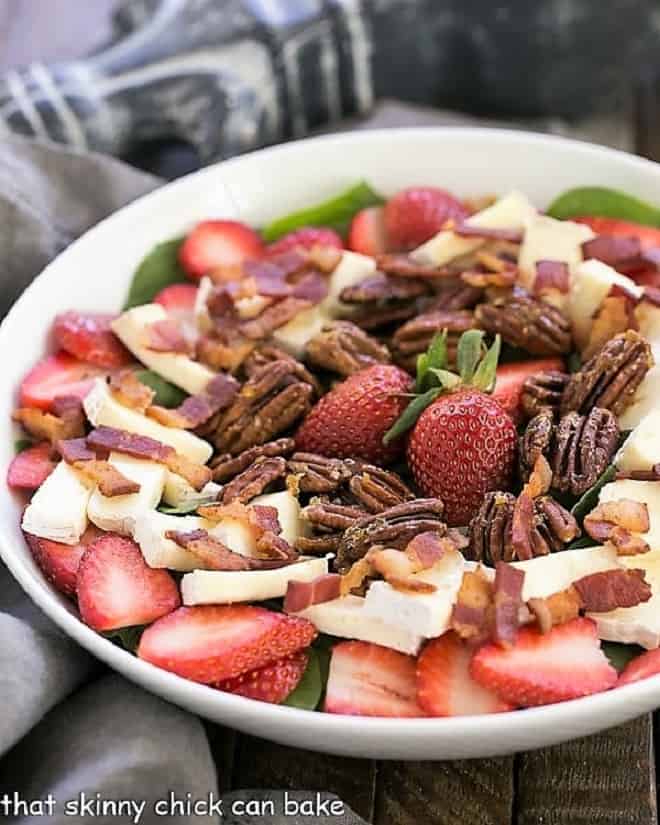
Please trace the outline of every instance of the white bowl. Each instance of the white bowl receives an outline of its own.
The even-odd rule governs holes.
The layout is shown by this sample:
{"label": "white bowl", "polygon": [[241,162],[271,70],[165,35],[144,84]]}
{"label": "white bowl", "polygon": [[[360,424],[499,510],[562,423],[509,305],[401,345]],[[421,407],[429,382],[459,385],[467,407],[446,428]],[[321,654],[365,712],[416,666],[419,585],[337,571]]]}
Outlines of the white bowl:
{"label": "white bowl", "polygon": [[[210,217],[237,217],[257,226],[276,216],[313,203],[364,177],[384,194],[412,184],[439,185],[467,197],[521,188],[541,209],[566,188],[579,185],[608,185],[657,203],[660,199],[660,165],[604,148],[553,137],[498,130],[451,128],[371,131],[329,136],[260,151],[199,171],[138,200],[93,228],[52,262],[19,299],[0,328],[0,351],[4,354],[0,385],[0,475],[3,479],[13,454],[14,433],[10,417],[20,379],[43,354],[53,315],[67,309],[110,311],[120,309],[136,264],[155,243],[181,234],[197,220]],[[80,623],[69,603],[51,588],[35,565],[19,530],[20,501],[8,493],[0,503],[0,555],[25,590],[53,621],[86,649],[128,678],[159,695],[202,716],[249,733],[299,747],[358,757],[425,759],[483,757],[548,745],[614,726],[660,705],[660,676],[591,697],[541,708],[502,714],[442,719],[396,719],[364,718],[316,713],[260,703],[195,684],[138,660]]]}

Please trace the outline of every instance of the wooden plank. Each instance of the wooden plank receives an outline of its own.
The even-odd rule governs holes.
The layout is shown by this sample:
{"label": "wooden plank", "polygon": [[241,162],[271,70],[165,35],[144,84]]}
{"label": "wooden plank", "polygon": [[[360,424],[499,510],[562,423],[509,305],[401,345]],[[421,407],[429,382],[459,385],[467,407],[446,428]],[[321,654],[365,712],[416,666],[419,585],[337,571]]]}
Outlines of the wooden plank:
{"label": "wooden plank", "polygon": [[639,154],[655,161],[660,161],[660,75],[656,72],[651,71],[639,81],[635,94],[635,115],[634,119],[636,139],[635,151]]}
{"label": "wooden plank", "polygon": [[463,825],[511,825],[513,808],[513,757],[495,759],[437,762],[384,762],[379,764],[374,825]]}
{"label": "wooden plank", "polygon": [[376,770],[375,763],[371,761],[326,755],[292,748],[252,737],[240,736],[237,751],[233,785],[237,789],[246,788],[321,791],[334,793],[358,815],[371,822],[373,814]]}
{"label": "wooden plank", "polygon": [[204,722],[210,749],[215,763],[219,789],[222,794],[231,789],[234,770],[237,734],[234,730],[209,722]]}
{"label": "wooden plank", "polygon": [[645,825],[657,825],[657,815],[652,717],[648,714],[632,722],[601,734],[557,746],[523,754],[518,757],[517,825]]}

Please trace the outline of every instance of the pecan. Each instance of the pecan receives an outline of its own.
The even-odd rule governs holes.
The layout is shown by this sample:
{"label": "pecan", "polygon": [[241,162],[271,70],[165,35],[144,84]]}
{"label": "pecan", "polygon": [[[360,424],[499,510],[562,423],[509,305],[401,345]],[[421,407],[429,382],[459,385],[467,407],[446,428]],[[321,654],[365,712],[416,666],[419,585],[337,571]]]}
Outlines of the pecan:
{"label": "pecan", "polygon": [[312,503],[303,509],[301,513],[302,518],[312,524],[314,528],[337,531],[343,531],[356,524],[368,515],[363,509],[353,506],[318,501]]}
{"label": "pecan", "polygon": [[313,389],[309,384],[298,379],[295,368],[290,361],[277,360],[263,366],[254,373],[243,386],[231,406],[219,420],[213,441],[218,450],[236,455],[253,446],[266,443],[275,436],[287,430],[301,417],[309,411]]}
{"label": "pecan", "polygon": [[352,463],[339,459],[308,453],[299,452],[293,454],[289,460],[288,465],[289,472],[295,475],[299,492],[320,494],[333,492],[350,479],[353,474]]}
{"label": "pecan", "polygon": [[418,355],[426,351],[435,335],[447,329],[448,360],[450,364],[455,362],[457,345],[462,333],[475,326],[474,316],[472,312],[464,310],[449,311],[441,310],[435,310],[415,317],[398,329],[392,339],[392,348],[395,361],[408,369],[414,369]]}
{"label": "pecan", "polygon": [[520,439],[519,452],[520,470],[522,478],[526,481],[532,472],[538,457],[542,455],[547,458],[550,454],[555,430],[553,413],[549,408],[544,408],[529,421],[525,430]]}
{"label": "pecan", "polygon": [[570,378],[567,373],[555,371],[539,372],[527,378],[524,383],[521,395],[521,406],[528,418],[532,418],[543,409],[548,408],[554,413],[558,412],[560,406],[562,394]]}
{"label": "pecan", "polygon": [[475,312],[476,326],[494,334],[499,333],[504,341],[514,346],[522,348],[535,355],[552,355],[570,352],[572,346],[571,327],[568,318],[557,308],[531,295],[525,290],[519,287],[512,289],[492,289],[487,291],[488,303],[479,304]]}
{"label": "pecan", "polygon": [[406,254],[396,253],[387,253],[376,256],[376,261],[379,270],[389,275],[410,278],[437,278],[443,274],[439,268],[431,265],[418,262]]}
{"label": "pecan", "polygon": [[362,329],[369,331],[380,329],[398,323],[404,322],[418,314],[417,302],[388,302],[382,306],[365,304],[357,313],[351,316],[351,321]]}
{"label": "pecan", "polygon": [[372,513],[377,513],[415,498],[414,494],[396,473],[373,465],[359,463],[359,471],[350,479],[349,488],[359,503]]}
{"label": "pecan", "polygon": [[290,363],[294,370],[294,374],[302,381],[311,385],[314,389],[316,395],[321,396],[321,387],[318,380],[307,368],[304,364],[298,361],[292,356],[281,348],[271,344],[262,344],[254,349],[246,359],[242,366],[246,376],[249,378],[260,368],[274,361],[286,361]]}
{"label": "pecan", "polygon": [[413,299],[428,294],[429,288],[428,283],[420,279],[391,277],[382,273],[377,273],[356,284],[344,288],[340,294],[340,301],[352,304],[378,301],[401,300]]}
{"label": "pecan", "polygon": [[324,327],[324,329],[308,342],[306,350],[308,359],[316,366],[338,373],[343,376],[349,376],[373,364],[390,362],[390,355],[388,349],[353,323],[346,321],[336,321]]}
{"label": "pecan", "polygon": [[295,449],[295,441],[291,438],[281,438],[281,439],[252,447],[235,456],[228,454],[223,454],[215,457],[211,463],[213,474],[213,480],[217,482],[227,482],[248,468],[257,458],[262,457],[288,456]]}
{"label": "pecan", "polygon": [[304,310],[309,309],[312,305],[311,301],[290,296],[268,307],[257,318],[240,323],[240,331],[246,338],[252,341],[266,338],[275,330],[287,323]]}
{"label": "pecan", "polygon": [[301,553],[307,555],[324,555],[327,553],[335,553],[339,545],[341,538],[341,533],[335,533],[319,536],[299,536],[295,541],[296,549]]}
{"label": "pecan", "polygon": [[561,409],[562,414],[572,411],[587,413],[594,407],[600,407],[611,410],[617,417],[629,406],[637,389],[654,362],[653,356],[648,342],[635,330],[628,330],[611,339],[571,377],[562,394]]}
{"label": "pecan", "polygon": [[431,311],[435,309],[441,309],[445,311],[452,311],[468,309],[473,309],[483,298],[484,290],[470,285],[457,278],[443,279],[437,286],[435,296],[430,306],[426,307],[427,311]]}
{"label": "pecan", "polygon": [[494,491],[486,494],[479,510],[470,523],[469,532],[470,543],[465,557],[475,561],[482,561],[492,566],[499,561],[509,562],[513,560],[515,556],[511,539],[511,529],[515,499],[513,493]]}
{"label": "pecan", "polygon": [[225,486],[220,497],[223,504],[227,504],[235,500],[246,503],[264,492],[270,484],[286,475],[286,460],[281,457],[259,457],[250,466]]}
{"label": "pecan", "polygon": [[446,526],[442,519],[444,504],[438,499],[416,499],[395,506],[379,513],[366,516],[358,520],[343,533],[337,552],[337,565],[340,570],[348,568],[351,564],[365,556],[369,549],[375,545],[382,545],[402,550],[413,537],[419,533],[430,531],[436,532],[442,535],[446,534]]}

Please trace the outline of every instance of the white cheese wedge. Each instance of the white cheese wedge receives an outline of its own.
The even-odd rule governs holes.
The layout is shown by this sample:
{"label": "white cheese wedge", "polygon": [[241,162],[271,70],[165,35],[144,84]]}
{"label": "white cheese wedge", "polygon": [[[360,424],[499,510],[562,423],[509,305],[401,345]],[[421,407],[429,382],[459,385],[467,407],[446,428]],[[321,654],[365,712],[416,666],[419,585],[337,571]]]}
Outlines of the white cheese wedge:
{"label": "white cheese wedge", "polygon": [[376,270],[376,261],[371,257],[349,251],[343,251],[341,260],[330,276],[328,294],[320,306],[322,312],[333,319],[351,313],[352,309],[340,300],[340,294],[346,288],[357,284],[374,274]]}
{"label": "white cheese wedge", "polygon": [[627,643],[637,644],[647,649],[653,649],[660,646],[660,550],[636,556],[621,558],[622,566],[644,570],[646,580],[652,588],[652,596],[650,600],[630,608],[620,608],[607,613],[593,613],[588,615],[597,622],[599,638],[606,640]]}
{"label": "white cheese wedge", "polygon": [[660,307],[657,306],[647,301],[643,300],[636,307],[635,312],[640,334],[648,341],[651,346],[656,361],[660,361]]}
{"label": "white cheese wedge", "polygon": [[62,460],[35,493],[23,515],[22,526],[25,531],[43,538],[73,546],[78,543],[88,524],[87,510],[93,487],[84,477]]}
{"label": "white cheese wedge", "polygon": [[168,314],[160,304],[146,304],[126,311],[112,322],[112,329],[128,349],[144,364],[167,380],[191,394],[201,393],[215,374],[207,367],[184,354],[155,352],[146,346],[148,339],[148,326],[152,323],[168,319]]}
{"label": "white cheese wedge", "polygon": [[207,483],[201,491],[195,490],[186,479],[174,473],[168,471],[162,497],[165,504],[169,506],[178,508],[195,509],[200,506],[211,503],[217,500],[218,495],[222,489],[221,485],[211,481]]}
{"label": "white cheese wedge", "polygon": [[213,290],[213,283],[208,276],[204,276],[201,280],[196,294],[193,312],[195,325],[200,332],[205,333],[211,330],[213,324],[208,310],[207,303],[209,298]]}
{"label": "white cheese wedge", "polygon": [[643,289],[632,280],[601,261],[591,259],[575,266],[572,273],[569,306],[569,313],[572,323],[575,340],[580,349],[584,349],[588,342],[594,317],[612,287],[617,285],[633,295],[640,297]]}
{"label": "white cheese wedge", "polygon": [[593,547],[565,551],[520,562],[514,562],[513,566],[525,571],[522,598],[525,602],[532,598],[544,598],[567,588],[576,580],[590,574],[620,567],[616,551],[608,547]]}
{"label": "white cheese wedge", "polygon": [[117,453],[111,453],[108,459],[109,463],[116,467],[125,477],[140,484],[140,491],[136,493],[111,497],[107,497],[101,494],[98,488],[93,492],[88,505],[88,517],[100,529],[132,536],[137,519],[145,512],[152,510],[157,506],[162,496],[167,470],[163,465],[152,461],[135,458]]}
{"label": "white cheese wedge", "polygon": [[199,529],[204,529],[217,538],[233,551],[250,557],[256,553],[255,535],[244,523],[232,518],[227,518],[219,522],[212,522],[193,515],[180,517],[152,510],[144,513],[136,520],[133,536],[139,546],[148,565],[155,568],[167,568],[187,573],[200,567],[200,561],[195,555],[178,546],[175,542],[165,537],[166,532],[173,530],[188,532]]}
{"label": "white cheese wedge", "polygon": [[299,536],[308,534],[310,525],[301,518],[301,507],[297,498],[290,491],[284,491],[258,496],[249,503],[253,505],[268,506],[273,507],[277,510],[279,523],[282,530],[281,534],[284,539],[293,545]]}
{"label": "white cheese wedge", "polygon": [[146,436],[173,447],[180,454],[197,463],[205,464],[212,455],[212,446],[206,441],[183,429],[171,427],[166,427],[134,410],[121,404],[114,399],[104,379],[98,378],[83,402],[86,415],[92,425],[113,427],[135,434]]}
{"label": "white cheese wedge", "polygon": [[255,602],[282,597],[286,594],[288,582],[292,580],[307,582],[328,573],[328,558],[303,558],[295,563],[284,567],[272,570],[236,571],[217,571],[197,570],[184,576],[181,584],[183,603],[188,606],[208,604],[229,604],[241,602]]}
{"label": "white cheese wedge", "polygon": [[637,390],[631,403],[618,418],[619,425],[622,430],[633,429],[653,410],[660,406],[660,357],[659,362],[649,370]]}
{"label": "white cheese wedge", "polygon": [[536,215],[526,224],[523,242],[520,249],[518,261],[521,283],[532,291],[536,276],[536,262],[544,260],[560,261],[568,264],[570,270],[583,261],[582,244],[596,236],[589,226],[569,221],[560,221],[544,215]]}
{"label": "white cheese wedge", "polygon": [[[523,230],[525,226],[536,214],[536,210],[523,193],[512,191],[485,209],[473,215],[465,221],[467,225],[486,228]],[[441,266],[458,257],[470,253],[482,246],[487,241],[474,237],[462,237],[448,230],[444,230],[413,251],[410,256],[419,262]]]}
{"label": "white cheese wedge", "polygon": [[368,614],[365,608],[366,599],[352,595],[347,596],[309,607],[295,615],[306,618],[314,624],[320,632],[333,636],[369,642],[393,649],[407,654],[416,655],[425,639],[421,635],[395,623],[396,617],[390,615],[391,625],[379,618]]}
{"label": "white cheese wedge", "polygon": [[464,571],[464,560],[458,550],[443,556],[433,567],[416,574],[410,578],[433,584],[437,589],[432,593],[414,593],[397,590],[385,581],[376,581],[371,584],[365,599],[365,614],[396,625],[412,633],[429,638],[440,636],[449,628],[452,611],[461,585]]}
{"label": "white cheese wedge", "polygon": [[660,408],[656,408],[647,414],[633,430],[616,456],[615,463],[619,469],[626,472],[651,470],[653,466],[660,463]]}
{"label": "white cheese wedge", "polygon": [[274,343],[296,358],[303,358],[308,342],[318,334],[329,321],[328,317],[321,309],[319,304],[307,310],[298,313],[291,321],[275,330],[272,335]]}
{"label": "white cheese wedge", "polygon": [[648,509],[650,528],[649,532],[636,534],[650,545],[651,551],[660,550],[660,483],[654,482],[627,480],[619,480],[604,486],[599,495],[599,502],[609,502],[624,499],[634,500],[646,504]]}

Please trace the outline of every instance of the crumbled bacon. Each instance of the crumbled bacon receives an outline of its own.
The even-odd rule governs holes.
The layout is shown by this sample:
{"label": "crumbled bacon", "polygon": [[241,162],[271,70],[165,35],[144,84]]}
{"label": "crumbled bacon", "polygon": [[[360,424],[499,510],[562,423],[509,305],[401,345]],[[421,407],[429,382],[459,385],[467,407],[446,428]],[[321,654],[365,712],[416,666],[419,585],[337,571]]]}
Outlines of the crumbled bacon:
{"label": "crumbled bacon", "polygon": [[587,345],[582,354],[583,361],[587,360],[600,351],[605,344],[613,337],[629,329],[636,329],[638,325],[634,311],[634,304],[627,295],[610,295],[603,300],[593,322]]}
{"label": "crumbled bacon", "polygon": [[464,237],[482,238],[488,240],[497,240],[506,241],[514,243],[521,243],[523,239],[523,234],[522,230],[477,226],[473,224],[459,223],[450,227],[454,234]]}
{"label": "crumbled bacon", "polygon": [[520,609],[522,605],[522,590],[525,576],[525,572],[505,562],[499,561],[496,565],[496,571],[494,585],[494,641],[504,647],[512,647],[516,641],[520,618]]}
{"label": "crumbled bacon", "polygon": [[199,515],[212,521],[220,521],[224,518],[232,518],[240,521],[254,533],[257,550],[262,553],[271,557],[284,558],[295,560],[300,554],[280,535],[281,529],[276,508],[260,505],[247,505],[235,500],[228,504],[216,504],[206,505],[198,509]]}
{"label": "crumbled bacon", "polygon": [[186,429],[194,429],[205,423],[214,415],[229,406],[234,399],[240,388],[239,382],[232,376],[225,373],[220,373],[212,379],[201,393],[186,398],[179,407],[172,409],[156,406],[151,407],[148,411],[148,415],[166,426],[176,427]]}
{"label": "crumbled bacon", "polygon": [[292,293],[293,297],[316,304],[323,300],[328,295],[328,284],[327,279],[320,273],[313,270],[303,274],[297,282],[292,286]]}
{"label": "crumbled bacon", "polygon": [[110,498],[125,495],[138,493],[141,488],[140,484],[126,477],[115,467],[106,460],[80,460],[73,463],[74,468],[91,480],[96,483],[101,494]]}
{"label": "crumbled bacon", "polygon": [[75,415],[65,415],[61,417],[50,412],[46,412],[40,409],[32,407],[22,407],[15,410],[11,418],[17,422],[31,435],[39,440],[47,440],[54,444],[59,440],[74,438],[84,435],[84,425],[82,416]]}
{"label": "crumbled bacon", "polygon": [[656,287],[649,286],[645,286],[643,292],[643,300],[647,301],[655,306],[660,306],[660,288]]}
{"label": "crumbled bacon", "polygon": [[417,570],[423,570],[431,567],[444,556],[448,549],[454,549],[455,545],[450,536],[441,536],[437,533],[431,531],[427,531],[416,536],[409,542],[405,549],[405,554],[413,563]]}
{"label": "crumbled bacon", "polygon": [[147,348],[156,352],[182,354],[190,354],[190,344],[184,335],[182,327],[179,321],[174,319],[165,319],[151,323],[146,327],[147,339],[145,345]]}
{"label": "crumbled bacon", "polygon": [[437,591],[437,587],[433,584],[422,580],[413,576],[405,578],[391,577],[387,579],[388,584],[395,590],[413,595],[418,594],[430,594]]}
{"label": "crumbled bacon", "polygon": [[584,518],[584,526],[587,533],[597,541],[607,540],[613,527],[617,526],[629,531],[640,533],[648,532],[650,528],[648,506],[644,503],[628,499],[621,499],[614,501],[602,502]]}
{"label": "crumbled bacon", "polygon": [[289,322],[301,312],[312,307],[312,302],[290,296],[269,307],[255,319],[243,322],[240,326],[241,333],[249,340],[259,340],[265,338],[275,330]]}
{"label": "crumbled bacon", "polygon": [[641,243],[637,237],[618,237],[606,235],[600,235],[583,243],[582,248],[584,259],[597,259],[617,269],[623,265],[629,266],[638,262],[641,254]]}
{"label": "crumbled bacon", "polygon": [[650,546],[645,540],[622,527],[614,526],[610,532],[607,540],[609,544],[613,545],[616,550],[618,556],[629,556],[642,554],[650,551]]}
{"label": "crumbled bacon", "polygon": [[570,283],[568,266],[565,262],[556,260],[541,260],[536,262],[536,276],[534,282],[534,291],[536,295],[543,296],[549,292],[556,291],[562,294],[568,293]]}
{"label": "crumbled bacon", "polygon": [[193,554],[208,570],[229,571],[268,570],[284,567],[291,563],[291,559],[263,559],[245,556],[230,549],[221,541],[204,530],[200,529],[187,532],[183,531],[170,530],[165,533],[165,537],[173,541],[180,547]]}
{"label": "crumbled bacon", "polygon": [[155,391],[139,380],[135,372],[130,369],[126,369],[112,375],[109,383],[110,391],[117,401],[123,405],[143,413],[150,407],[155,396]]}
{"label": "crumbled bacon", "polygon": [[547,493],[551,486],[553,474],[550,466],[544,455],[540,454],[536,460],[531,474],[524,488],[524,492],[529,495],[532,499],[536,498]]}
{"label": "crumbled bacon", "polygon": [[510,287],[515,284],[518,276],[518,270],[514,266],[495,271],[489,271],[467,270],[461,273],[460,277],[463,282],[469,285],[477,288],[496,287]]}
{"label": "crumbled bacon", "polygon": [[582,600],[575,588],[571,586],[546,598],[534,598],[527,601],[527,606],[536,619],[542,633],[548,633],[553,626],[565,623],[577,617],[582,607]]}
{"label": "crumbled bacon", "polygon": [[494,617],[493,586],[479,568],[477,571],[469,571],[464,574],[458,596],[452,612],[451,626],[460,637],[473,644],[478,644],[486,641],[492,636]]}
{"label": "crumbled bacon", "polygon": [[618,470],[616,473],[616,480],[623,480],[625,479],[643,481],[660,481],[660,463],[654,465],[650,470],[636,470],[628,471]]}
{"label": "crumbled bacon", "polygon": [[85,438],[76,438],[72,439],[60,439],[54,445],[64,461],[69,464],[72,464],[79,461],[90,461],[97,458],[97,453],[90,449]]}
{"label": "crumbled bacon", "polygon": [[375,572],[379,573],[385,580],[389,581],[394,578],[404,579],[416,572],[416,565],[407,554],[394,548],[384,548],[378,547],[370,550],[367,554],[367,559],[373,568]]}
{"label": "crumbled bacon", "polygon": [[535,556],[534,544],[532,540],[532,533],[534,526],[534,501],[529,494],[524,491],[518,496],[514,506],[511,530],[511,544],[515,557],[519,560],[529,560]]}
{"label": "crumbled bacon", "polygon": [[367,557],[365,556],[354,563],[345,574],[341,575],[341,596],[347,595],[353,591],[363,588],[366,579],[373,575],[374,569]]}
{"label": "crumbled bacon", "polygon": [[585,576],[574,582],[573,586],[581,598],[583,609],[589,612],[602,613],[621,608],[631,607],[649,600],[652,595],[651,586],[646,582],[644,571],[637,569],[613,569],[595,573]]}
{"label": "crumbled bacon", "polygon": [[331,601],[339,597],[341,592],[341,575],[334,573],[328,573],[306,582],[294,580],[289,580],[283,606],[285,613],[296,613],[313,605]]}

